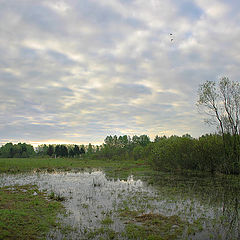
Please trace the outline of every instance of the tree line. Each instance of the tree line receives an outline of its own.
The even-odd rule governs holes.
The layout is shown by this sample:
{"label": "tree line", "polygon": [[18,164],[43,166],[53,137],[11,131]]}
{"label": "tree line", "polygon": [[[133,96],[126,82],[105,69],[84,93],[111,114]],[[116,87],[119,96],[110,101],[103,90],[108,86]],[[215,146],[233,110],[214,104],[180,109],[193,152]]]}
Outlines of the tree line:
{"label": "tree line", "polygon": [[34,149],[31,145],[24,143],[20,143],[16,144],[8,143],[0,148],[0,157],[23,157],[38,156],[61,157],[67,157],[118,160],[116,161],[127,160],[133,160],[144,159],[150,163],[153,168],[160,170],[185,169],[215,172],[220,172],[228,174],[240,174],[240,84],[224,77],[217,83],[213,81],[207,81],[199,86],[197,107],[207,115],[206,123],[216,126],[216,133],[204,135],[198,138],[194,138],[187,134],[180,137],[178,136],[163,137],[156,136],[154,141],[150,141],[149,136],[145,135],[131,137],[126,135],[122,136],[107,136],[101,146],[95,146],[90,143],[86,146],[70,145],[58,144],[60,145],[41,145]]}
{"label": "tree line", "polygon": [[154,168],[161,170],[182,169],[205,171],[212,172],[210,173],[221,172],[227,174],[240,174],[240,165],[238,159],[240,154],[239,150],[237,158],[226,158],[226,155],[223,153],[227,150],[229,155],[233,155],[233,151],[232,144],[234,140],[234,137],[230,135],[225,135],[225,139],[229,140],[225,144],[225,149],[222,136],[219,134],[206,134],[196,139],[191,137],[190,135],[184,135],[181,137],[175,136],[167,137],[163,137],[159,138],[156,142],[149,146],[147,150],[150,162]]}
{"label": "tree line", "polygon": [[86,147],[83,145],[74,145],[56,144],[58,145],[50,144],[51,145],[41,144],[43,145],[39,145],[35,150],[36,154],[36,156],[40,156],[45,157],[43,156],[56,157],[79,157],[84,155],[86,150]]}
{"label": "tree line", "polygon": [[[240,155],[240,147],[239,145],[237,153],[234,151],[233,144],[236,138],[230,134],[225,134],[225,149],[222,135],[217,133],[215,134],[207,134],[195,139],[188,134],[186,134],[180,137],[174,135],[169,137],[163,136],[162,137],[156,136],[153,142],[146,134],[139,137],[135,136],[132,139],[128,136],[113,137],[109,136],[105,139],[105,143],[99,147],[98,147],[87,157],[98,159],[106,159],[119,161],[124,160],[135,160],[142,159],[148,161],[154,169],[167,171],[174,170],[185,170],[183,169],[202,171],[207,171],[212,173],[219,172],[227,174],[240,174],[240,164],[238,160]],[[232,158],[226,158],[225,151],[227,151],[227,154]],[[125,139],[124,143],[121,141]]]}
{"label": "tree line", "polygon": [[[213,173],[220,172],[227,174],[240,174],[240,164],[238,160],[240,155],[240,146],[237,147],[237,153],[233,147],[235,140],[235,136],[226,133],[224,136],[225,144],[221,134],[207,134],[195,139],[188,134],[179,137],[174,135],[169,137],[163,136],[162,137],[156,136],[153,142],[147,135],[135,136],[131,137],[126,135],[122,136],[107,136],[101,146],[90,144],[86,146],[70,145],[65,145],[61,144],[57,145],[40,145],[35,149],[31,145],[24,143],[20,143],[16,144],[8,143],[4,145],[0,148],[0,157],[8,158],[38,157],[66,157],[84,159],[103,159],[115,161],[134,160],[146,160],[154,169],[167,171],[174,170],[182,170],[187,169],[191,170],[206,171]],[[230,158],[225,156],[232,156]]]}
{"label": "tree line", "polygon": [[[136,150],[150,143],[150,139],[147,135],[135,136],[131,137],[126,135],[117,137],[116,135],[114,136],[107,136],[105,139],[103,144],[99,146],[97,145],[92,145],[90,142],[87,146],[83,145],[74,145],[56,144],[58,145],[50,144],[49,145],[45,144],[39,145],[34,149],[32,145],[24,143],[12,144],[14,143],[8,143],[4,145],[0,148],[0,157],[5,158],[10,158],[33,157],[47,157],[45,156],[54,157],[68,157],[103,158],[119,160],[124,159],[129,159],[132,151],[137,152]],[[139,146],[135,149],[134,148],[135,146]]]}
{"label": "tree line", "polygon": [[77,145],[66,145],[62,144],[54,145],[50,144],[50,145],[43,144],[34,149],[32,145],[24,143],[12,144],[14,143],[7,143],[1,147],[0,148],[0,157],[3,158],[18,158],[39,157],[47,157],[45,156],[52,157],[78,157],[83,155],[88,148],[84,147],[84,145],[79,146]]}

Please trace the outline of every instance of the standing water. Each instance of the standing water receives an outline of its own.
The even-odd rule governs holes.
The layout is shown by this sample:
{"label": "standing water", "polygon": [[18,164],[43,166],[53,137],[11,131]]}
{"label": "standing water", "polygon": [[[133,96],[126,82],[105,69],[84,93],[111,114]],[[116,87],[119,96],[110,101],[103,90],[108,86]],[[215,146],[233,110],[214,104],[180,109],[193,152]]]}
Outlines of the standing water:
{"label": "standing water", "polygon": [[[64,198],[63,204],[69,214],[60,217],[60,221],[66,226],[70,226],[66,232],[61,229],[53,229],[49,234],[47,239],[63,239],[64,237],[68,239],[100,239],[100,237],[104,237],[108,239],[138,239],[142,237],[133,231],[143,231],[139,228],[150,223],[145,221],[155,216],[165,216],[167,217],[176,216],[182,221],[176,221],[169,226],[170,222],[166,222],[166,226],[170,228],[164,230],[172,233],[164,238],[167,239],[239,239],[240,236],[239,231],[240,227],[238,201],[239,199],[237,193],[234,201],[227,201],[223,199],[212,203],[207,193],[202,193],[208,196],[202,200],[201,198],[191,195],[189,190],[186,195],[181,191],[177,191],[182,187],[183,189],[189,186],[183,182],[175,186],[170,186],[166,185],[155,187],[139,179],[135,181],[132,175],[126,180],[108,180],[104,172],[100,171],[76,172],[33,173],[12,175],[6,174],[0,175],[0,187],[16,185],[36,184],[40,190],[45,190],[50,194]],[[156,220],[152,219],[152,225],[156,224]],[[191,185],[195,189],[196,181]],[[180,226],[184,227],[180,232]],[[230,197],[226,194],[226,198]]]}

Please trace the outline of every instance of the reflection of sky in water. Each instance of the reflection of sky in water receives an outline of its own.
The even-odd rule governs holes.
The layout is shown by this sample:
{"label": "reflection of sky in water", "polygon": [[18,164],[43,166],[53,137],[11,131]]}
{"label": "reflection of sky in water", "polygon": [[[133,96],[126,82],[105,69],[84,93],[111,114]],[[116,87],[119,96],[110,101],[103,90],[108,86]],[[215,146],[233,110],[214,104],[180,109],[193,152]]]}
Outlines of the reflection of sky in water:
{"label": "reflection of sky in water", "polygon": [[[77,231],[70,234],[67,238],[74,239],[85,236],[84,229],[93,230],[102,226],[101,221],[107,217],[111,217],[114,223],[109,226],[115,231],[120,232],[124,230],[124,221],[118,217],[118,210],[126,208],[133,210],[141,211],[145,213],[155,212],[168,216],[173,215],[177,215],[191,223],[195,220],[201,217],[212,219],[221,214],[221,208],[216,207],[214,208],[207,205],[203,205],[195,199],[189,198],[181,198],[178,194],[174,200],[164,192],[159,191],[139,180],[134,180],[131,175],[126,181],[122,180],[107,180],[104,173],[100,171],[95,171],[91,172],[84,172],[76,173],[70,172],[48,173],[42,173],[10,175],[4,174],[0,175],[0,186],[35,184],[42,190],[47,190],[50,194],[52,191],[56,194],[66,197],[67,200],[62,203],[70,213],[67,217],[63,217],[63,221],[77,229]],[[205,231],[200,234],[195,235],[194,239],[202,239],[206,238],[208,233]],[[62,239],[61,233],[58,231],[52,233],[54,239]],[[219,231],[223,234],[224,232],[220,229]]]}
{"label": "reflection of sky in water", "polygon": [[[132,177],[129,177],[126,181],[122,180],[112,181],[107,180],[104,173],[100,171],[94,171],[96,172],[70,173],[47,173],[29,174],[9,175],[3,174],[0,179],[0,186],[6,186],[18,184],[20,185],[31,184],[36,184],[40,190],[47,190],[50,194],[52,190],[56,194],[66,197],[67,200],[62,203],[71,214],[64,221],[79,229],[80,234],[86,228],[94,230],[97,227],[101,227],[101,221],[110,214],[114,222],[111,226],[114,231],[118,232],[124,230],[124,224],[116,217],[118,207],[124,200],[128,200],[128,194],[132,194],[136,193],[141,194],[149,194],[152,192],[145,186],[141,180],[134,181]],[[75,238],[72,235],[71,238]]]}

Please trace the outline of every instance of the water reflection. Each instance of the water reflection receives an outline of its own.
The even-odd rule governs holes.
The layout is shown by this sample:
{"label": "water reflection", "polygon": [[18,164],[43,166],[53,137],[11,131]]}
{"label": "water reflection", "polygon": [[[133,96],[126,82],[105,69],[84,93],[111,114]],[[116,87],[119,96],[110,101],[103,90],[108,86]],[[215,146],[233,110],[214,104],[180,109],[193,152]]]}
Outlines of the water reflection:
{"label": "water reflection", "polygon": [[[166,216],[177,215],[190,223],[194,223],[198,228],[195,234],[190,236],[193,239],[240,239],[240,232],[239,193],[240,191],[238,183],[222,178],[204,178],[163,175],[152,177],[147,181],[155,184],[150,185],[146,182],[141,180],[135,180],[131,175],[127,180],[111,179],[107,179],[105,173],[101,171],[92,171],[87,172],[66,172],[38,173],[11,175],[5,174],[0,175],[0,186],[35,184],[42,190],[47,190],[49,194],[52,192],[66,198],[64,204],[70,215],[61,218],[63,222],[72,226],[75,230],[67,233],[67,239],[87,239],[87,233],[92,230],[102,227],[105,218],[110,218],[112,221],[109,226],[112,230],[119,233],[125,230],[125,222],[119,218],[119,210],[126,208],[144,213],[158,213]],[[64,235],[60,230],[55,230],[50,233],[47,239],[63,239]]]}
{"label": "water reflection", "polygon": [[[17,184],[19,185],[32,184],[36,184],[40,190],[47,190],[49,194],[53,192],[57,195],[63,196],[67,199],[64,203],[65,207],[71,213],[67,217],[62,219],[62,220],[76,229],[76,233],[71,233],[72,235],[67,237],[74,239],[78,239],[86,234],[86,230],[92,230],[101,226],[101,221],[108,216],[112,217],[113,223],[110,227],[116,232],[121,232],[124,228],[124,224],[117,216],[117,212],[118,208],[123,201],[128,199],[128,194],[148,194],[151,192],[148,188],[144,186],[143,182],[140,180],[135,181],[131,175],[126,181],[122,180],[107,180],[104,173],[100,171],[95,171],[93,172],[80,172],[76,173],[70,172],[39,173],[14,175],[2,174],[0,177],[0,186],[8,186]],[[61,232],[51,233],[52,238],[62,239]]]}
{"label": "water reflection", "polygon": [[[193,210],[194,214],[200,220],[203,216],[204,227],[202,231],[195,234],[194,239],[208,239],[209,237],[212,239],[240,239],[240,213],[239,209],[240,191],[240,185],[239,176],[234,176],[230,177],[226,176],[210,176],[206,175],[202,176],[190,175],[191,176],[181,175],[157,174],[151,177],[147,180],[156,186],[159,191],[166,191],[167,189],[170,191],[166,194],[169,198],[173,195],[180,195],[182,199],[187,198],[196,202],[200,205]],[[172,188],[176,190],[171,193]],[[206,217],[204,216],[204,210],[206,213]],[[203,214],[198,214],[198,212],[202,212]],[[198,207],[201,206],[201,211]]]}

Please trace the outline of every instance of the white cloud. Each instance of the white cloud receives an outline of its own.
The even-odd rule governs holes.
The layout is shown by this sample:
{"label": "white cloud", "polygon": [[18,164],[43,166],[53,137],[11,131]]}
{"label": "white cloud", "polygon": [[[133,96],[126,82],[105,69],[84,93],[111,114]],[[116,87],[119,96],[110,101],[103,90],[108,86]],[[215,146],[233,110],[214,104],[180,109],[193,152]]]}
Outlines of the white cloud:
{"label": "white cloud", "polygon": [[240,34],[239,15],[228,1],[209,1],[201,0],[180,2],[176,0],[126,1],[115,0],[87,1],[23,1],[5,0],[0,11],[0,123],[2,139],[25,139],[37,142],[51,139],[68,142],[90,142],[95,141],[100,142],[109,134],[148,134],[152,136],[159,134],[183,134],[187,132],[197,136],[208,130],[202,123],[195,107],[198,85],[206,80],[214,80],[220,75],[227,75],[235,80],[239,79],[240,47],[239,40]]}
{"label": "white cloud", "polygon": [[59,14],[64,15],[66,15],[68,10],[72,9],[71,8],[66,2],[62,1],[57,1],[53,2],[53,1],[51,2],[47,1],[45,2],[44,3],[44,4]]}
{"label": "white cloud", "polygon": [[206,15],[212,18],[217,19],[224,17],[230,10],[230,8],[227,3],[227,0],[224,4],[222,1],[216,0],[210,0],[212,1],[204,0],[196,0],[195,3],[203,9]]}

